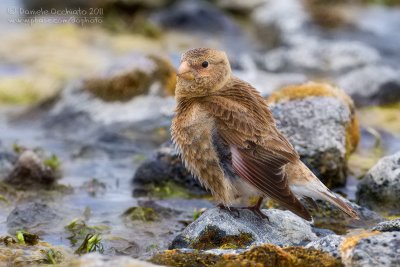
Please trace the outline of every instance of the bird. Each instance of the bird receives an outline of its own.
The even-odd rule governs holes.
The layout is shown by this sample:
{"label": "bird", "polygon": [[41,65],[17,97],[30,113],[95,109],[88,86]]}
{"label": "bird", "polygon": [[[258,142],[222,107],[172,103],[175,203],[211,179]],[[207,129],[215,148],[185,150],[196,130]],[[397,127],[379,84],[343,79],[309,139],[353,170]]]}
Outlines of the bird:
{"label": "bird", "polygon": [[260,210],[265,198],[272,199],[288,210],[308,221],[312,221],[312,217],[299,199],[303,199],[315,205],[318,199],[328,201],[352,218],[359,219],[357,212],[324,185],[302,161],[292,145],[279,130],[265,100],[255,88],[233,75],[226,52],[208,48],[195,48],[183,53],[177,73],[177,82],[175,90],[176,107],[171,126],[172,141],[180,155],[185,166],[213,196],[219,203],[220,208],[231,210],[237,209],[234,205],[238,199],[257,198],[257,204],[241,207],[250,210],[263,219],[270,219]]}

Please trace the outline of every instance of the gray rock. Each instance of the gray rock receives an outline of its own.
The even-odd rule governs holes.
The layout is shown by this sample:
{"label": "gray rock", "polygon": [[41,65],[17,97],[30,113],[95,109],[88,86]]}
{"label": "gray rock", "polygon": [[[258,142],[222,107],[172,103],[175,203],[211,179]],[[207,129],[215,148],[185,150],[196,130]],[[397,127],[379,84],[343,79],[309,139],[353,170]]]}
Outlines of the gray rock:
{"label": "gray rock", "polygon": [[11,234],[15,234],[15,232],[22,229],[27,231],[36,232],[44,230],[55,223],[59,221],[60,217],[53,208],[46,204],[34,202],[18,206],[11,211],[7,218],[7,222],[8,232]]}
{"label": "gray rock", "polygon": [[57,180],[57,176],[55,172],[41,160],[37,154],[30,150],[25,150],[19,157],[13,169],[4,180],[7,183],[19,189],[49,188],[55,184]]}
{"label": "gray rock", "polygon": [[204,195],[208,194],[207,192],[200,184],[190,173],[184,166],[179,155],[169,142],[156,151],[154,156],[150,159],[142,163],[138,168],[132,180],[134,187],[133,195],[137,196],[150,195],[155,187],[165,186],[166,184],[171,183],[178,185],[185,189],[192,194],[197,195]]}
{"label": "gray rock", "polygon": [[370,169],[364,178],[362,179],[357,188],[356,197],[357,202],[361,205],[377,211],[383,211],[395,214],[400,214],[400,204],[399,200],[400,190],[400,152],[393,155],[384,157],[378,161],[378,163]]}
{"label": "gray rock", "polygon": [[386,232],[400,231],[400,218],[392,220],[382,222],[378,224],[374,227],[371,229],[375,231]]}
{"label": "gray rock", "polygon": [[218,33],[222,33],[225,35],[232,35],[240,33],[240,28],[220,10],[219,10],[209,3],[202,0],[195,1],[191,0],[192,1],[180,1],[168,8],[159,11],[151,16],[152,20],[162,27],[182,30],[194,32]]}
{"label": "gray rock", "polygon": [[[14,153],[9,152],[5,151],[6,152],[0,152],[0,179],[2,179],[6,177],[12,170],[14,165],[18,158],[16,154]],[[0,148],[1,150],[1,146]]]}
{"label": "gray rock", "polygon": [[269,243],[281,246],[304,245],[319,238],[313,232],[310,224],[299,217],[288,211],[276,210],[272,209],[262,211],[269,217],[269,221],[265,219],[262,220],[252,212],[248,210],[239,210],[238,215],[236,212],[223,210],[219,208],[213,208],[205,212],[196,221],[191,224],[179,235],[173,241],[170,248],[183,248],[206,249],[220,248],[229,245],[238,248],[244,248],[253,245]]}
{"label": "gray rock", "polygon": [[260,62],[262,67],[269,71],[281,72],[284,71],[300,71],[315,74],[332,74],[343,72],[377,62],[380,58],[378,52],[374,49],[362,43],[353,41],[328,41],[308,36],[298,38],[299,40],[294,44],[288,48],[287,47],[274,49],[265,55]]}
{"label": "gray rock", "polygon": [[295,39],[297,35],[303,35],[307,24],[310,20],[301,3],[301,2],[294,0],[286,0],[278,1],[268,0],[254,11],[252,15],[252,19],[257,29],[258,36],[264,41],[266,45],[271,47],[281,43],[287,44],[292,42],[292,39]]}
{"label": "gray rock", "polygon": [[400,70],[391,68],[392,67],[377,65],[372,65],[361,68],[348,73],[339,78],[338,81],[339,86],[345,90],[354,100],[357,106],[367,105],[388,104],[400,101]]}
{"label": "gray rock", "polygon": [[347,251],[342,256],[344,262],[346,266],[358,267],[393,266],[400,266],[400,232],[386,232],[378,235],[374,235],[366,238],[361,239],[354,247]]}
{"label": "gray rock", "polygon": [[344,185],[346,178],[346,126],[350,123],[351,117],[351,112],[348,106],[338,99],[329,97],[309,97],[305,99],[281,102],[270,105],[271,110],[277,122],[278,127],[294,146],[304,162],[317,174],[317,176],[329,186],[333,186]]}
{"label": "gray rock", "polygon": [[340,259],[341,258],[340,251],[340,246],[342,242],[345,238],[341,236],[333,234],[334,235],[329,235],[315,241],[311,242],[305,246],[307,247],[305,248],[312,248],[326,252],[335,257]]}

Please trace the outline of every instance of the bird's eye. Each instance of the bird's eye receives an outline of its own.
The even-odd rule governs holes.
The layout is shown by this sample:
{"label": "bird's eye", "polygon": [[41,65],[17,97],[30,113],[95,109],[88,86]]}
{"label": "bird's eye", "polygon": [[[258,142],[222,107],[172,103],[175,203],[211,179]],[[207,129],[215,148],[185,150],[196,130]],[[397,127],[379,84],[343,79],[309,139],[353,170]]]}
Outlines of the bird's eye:
{"label": "bird's eye", "polygon": [[207,68],[209,64],[209,62],[208,61],[204,61],[203,63],[202,61],[202,66],[203,68]]}

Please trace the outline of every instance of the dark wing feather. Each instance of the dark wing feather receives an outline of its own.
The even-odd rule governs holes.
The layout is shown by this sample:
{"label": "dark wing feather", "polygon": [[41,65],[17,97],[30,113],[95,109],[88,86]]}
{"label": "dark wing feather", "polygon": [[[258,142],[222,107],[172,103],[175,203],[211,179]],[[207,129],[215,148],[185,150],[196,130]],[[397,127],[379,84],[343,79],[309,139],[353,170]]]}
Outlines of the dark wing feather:
{"label": "dark wing feather", "polygon": [[218,134],[230,148],[232,155],[232,165],[235,172],[242,178],[262,192],[296,214],[307,220],[311,220],[311,216],[301,203],[290,190],[284,167],[287,163],[296,161],[299,157],[291,145],[277,130],[272,115],[261,97],[247,84],[242,82],[242,87],[237,88],[238,81],[233,86],[229,87],[224,91],[220,92],[221,95],[209,97],[203,104],[212,116],[216,118]]}

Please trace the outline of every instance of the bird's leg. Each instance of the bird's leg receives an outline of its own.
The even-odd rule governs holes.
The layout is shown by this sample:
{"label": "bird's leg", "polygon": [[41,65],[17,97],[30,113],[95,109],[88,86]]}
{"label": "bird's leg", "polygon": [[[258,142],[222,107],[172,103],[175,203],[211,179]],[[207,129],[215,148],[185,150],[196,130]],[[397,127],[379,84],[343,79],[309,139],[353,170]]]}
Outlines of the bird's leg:
{"label": "bird's leg", "polygon": [[242,209],[247,209],[252,211],[252,212],[258,216],[263,219],[267,219],[269,222],[269,220],[268,216],[264,214],[261,210],[261,206],[263,201],[263,197],[259,197],[256,204],[253,206],[245,207]]}
{"label": "bird's leg", "polygon": [[221,209],[225,210],[229,212],[233,212],[237,213],[236,216],[238,218],[240,217],[240,213],[238,208],[232,207],[227,206],[221,203],[216,206],[219,207]]}

